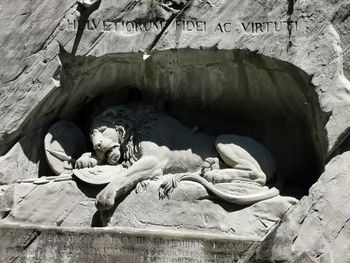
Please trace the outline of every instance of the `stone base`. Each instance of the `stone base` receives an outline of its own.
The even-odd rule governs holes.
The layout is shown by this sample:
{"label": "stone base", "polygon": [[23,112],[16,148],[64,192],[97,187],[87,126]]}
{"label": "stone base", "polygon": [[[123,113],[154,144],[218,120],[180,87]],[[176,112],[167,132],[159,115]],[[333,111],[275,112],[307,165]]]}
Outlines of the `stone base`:
{"label": "stone base", "polygon": [[[24,225],[34,225],[44,227],[65,227],[82,228],[93,227],[128,228],[158,231],[170,231],[174,230],[185,231],[195,231],[223,235],[230,234],[236,236],[252,236],[258,238],[263,238],[271,228],[275,226],[296,201],[292,198],[279,196],[247,206],[237,205],[221,201],[208,193],[200,184],[192,182],[181,182],[167,200],[167,198],[160,200],[158,196],[158,189],[163,180],[149,181],[147,187],[138,191],[133,190],[128,195],[117,200],[117,204],[111,211],[107,211],[101,214],[95,207],[95,197],[104,186],[99,187],[88,185],[78,180],[73,181],[49,183],[44,185],[22,184],[15,185],[13,206],[6,216],[0,222],[0,226],[9,224]],[[231,190],[235,194],[244,194],[244,188],[233,185],[227,191]]]}
{"label": "stone base", "polygon": [[161,231],[131,230],[87,228],[76,229],[70,228],[48,228],[8,226],[1,226],[0,231],[0,258],[5,262],[25,263],[30,262],[42,263],[71,262],[100,262],[130,262],[134,263],[141,262],[189,262],[193,263],[216,262],[241,262],[250,257],[251,253],[260,243],[261,239],[250,237],[239,237],[232,235],[201,234],[197,232]]}

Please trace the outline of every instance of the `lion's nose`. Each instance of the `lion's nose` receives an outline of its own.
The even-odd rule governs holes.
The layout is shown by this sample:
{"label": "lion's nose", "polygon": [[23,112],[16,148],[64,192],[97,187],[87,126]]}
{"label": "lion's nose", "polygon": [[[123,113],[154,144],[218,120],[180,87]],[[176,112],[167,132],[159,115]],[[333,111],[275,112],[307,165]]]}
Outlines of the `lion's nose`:
{"label": "lion's nose", "polygon": [[97,142],[96,144],[95,142],[94,148],[98,150],[100,150],[102,146],[102,142]]}

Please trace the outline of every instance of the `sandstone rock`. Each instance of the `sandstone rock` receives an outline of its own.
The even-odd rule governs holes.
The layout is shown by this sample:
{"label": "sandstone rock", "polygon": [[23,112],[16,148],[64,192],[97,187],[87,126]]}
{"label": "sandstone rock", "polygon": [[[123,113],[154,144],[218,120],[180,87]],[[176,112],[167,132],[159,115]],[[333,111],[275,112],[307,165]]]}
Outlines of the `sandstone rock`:
{"label": "sandstone rock", "polygon": [[275,261],[290,262],[349,262],[349,217],[350,219],[349,195],[346,190],[350,184],[350,180],[348,174],[350,167],[350,152],[346,152],[336,157],[329,162],[324,173],[316,184],[311,187],[309,195],[302,198],[298,205],[293,208],[283,219],[281,223],[267,238],[257,253],[257,262]]}
{"label": "sandstone rock", "polygon": [[15,258],[18,263],[25,263],[32,261],[49,263],[62,262],[99,262],[103,263],[114,262],[159,262],[170,263],[176,261],[219,261],[232,261],[245,260],[245,253],[248,248],[255,245],[258,240],[246,238],[243,240],[238,240],[232,236],[226,235],[203,234],[197,233],[194,237],[192,232],[168,231],[153,231],[151,235],[148,231],[127,229],[118,229],[106,231],[102,229],[86,229],[75,230],[64,228],[26,228],[18,227],[9,227],[6,229],[0,228],[0,252],[3,261],[8,262]]}
{"label": "sandstone rock", "polygon": [[42,147],[42,142],[39,141],[40,137],[38,134],[30,134],[24,137],[16,143],[6,155],[0,157],[0,184],[10,184],[21,179],[25,179],[35,177],[37,177],[39,172],[39,161],[40,151]]}
{"label": "sandstone rock", "polygon": [[5,185],[7,186],[1,186],[0,189],[0,212],[0,217],[1,219],[7,216],[7,215],[11,210],[13,206],[14,196],[14,187],[10,185]]}
{"label": "sandstone rock", "polygon": [[[205,231],[209,233],[218,233],[231,234],[238,237],[249,237],[262,238],[280,219],[295,202],[293,198],[277,196],[271,199],[259,202],[251,206],[232,205],[211,197],[203,187],[196,183],[186,182],[180,183],[179,187],[172,194],[169,199],[159,200],[158,190],[162,180],[149,182],[147,188],[138,193],[134,190],[128,196],[121,199],[111,213],[108,227],[131,228],[154,230],[169,230],[173,229]],[[101,226],[101,216],[95,207],[95,197],[102,187],[90,187],[81,182],[57,182],[35,186],[23,183],[16,186],[15,203],[11,211],[4,220],[0,220],[0,224],[17,224],[22,225],[80,227]],[[240,190],[231,187],[234,193]],[[246,194],[242,190],[240,194]]]}
{"label": "sandstone rock", "polygon": [[[247,1],[124,1],[104,0],[96,7],[90,8],[87,0],[85,9],[72,0],[45,0],[37,2],[6,1],[0,4],[1,23],[0,56],[0,201],[2,222],[70,226],[90,226],[95,215],[94,200],[97,190],[71,182],[39,186],[9,185],[19,179],[50,175],[42,150],[43,134],[55,120],[71,120],[87,131],[92,116],[104,106],[141,100],[165,110],[190,126],[215,133],[234,130],[254,138],[265,145],[273,154],[277,162],[279,176],[277,184],[283,192],[297,196],[304,195],[322,172],[327,161],[348,148],[350,119],[349,70],[349,0],[343,1],[289,0]],[[349,237],[347,179],[349,154],[345,153],[332,159],[318,182],[269,237],[254,256],[255,261],[316,262],[347,262]],[[281,198],[259,203],[247,209],[226,212],[225,208],[205,199],[193,203],[202,209],[190,228],[201,229],[207,226],[215,232],[231,232],[244,229],[240,234],[265,235],[261,227],[254,231],[246,230],[240,217],[252,216],[249,222],[256,227],[263,210],[282,203],[279,212],[263,219],[261,224],[271,227],[289,207],[288,200]],[[158,227],[156,213],[147,218],[146,212],[140,214],[141,222],[129,208],[142,206],[146,211],[154,212],[134,191],[115,211],[110,222],[111,226]],[[196,215],[196,210],[188,210],[186,202],[176,202],[171,199],[158,202],[160,214],[169,213],[171,217],[164,218],[163,226],[179,227],[173,218],[187,221]],[[146,195],[155,191],[157,185],[151,185]],[[215,213],[207,213],[204,209],[208,204]],[[219,228],[213,223],[220,218]]]}
{"label": "sandstone rock", "polygon": [[[38,4],[15,9],[16,2],[3,4],[3,19],[14,21],[4,29],[3,50],[12,50],[16,57],[8,57],[7,53],[1,56],[5,59],[1,70],[3,95],[1,111],[0,152],[5,153],[29,130],[46,127],[56,118],[75,120],[79,114],[87,115],[86,109],[97,104],[115,104],[141,96],[146,102],[157,105],[187,122],[207,129],[208,123],[202,116],[215,117],[222,114],[226,120],[235,120],[235,124],[226,131],[233,129],[255,138],[269,148],[277,160],[283,183],[289,187],[285,192],[303,195],[323,170],[324,161],[346,137],[349,124],[349,84],[342,74],[343,60],[339,36],[330,22],[334,22],[339,31],[344,24],[340,24],[346,17],[347,3],[335,3],[325,6],[311,0],[299,2],[287,1],[268,1],[257,5],[254,0],[241,4],[237,1],[211,3],[207,1],[169,1],[165,4],[140,1],[136,4],[104,0],[97,8],[80,10],[76,4],[68,0],[59,5],[48,0]],[[22,28],[18,35],[27,46],[15,45],[17,39],[10,33],[18,27]],[[30,30],[26,30],[25,21],[40,21]],[[197,112],[198,116],[188,120],[188,112]],[[304,181],[302,186],[295,183],[295,176]],[[78,30],[78,23],[85,26],[85,31]],[[346,34],[341,32],[341,37],[346,42]],[[34,40],[30,40],[33,35],[41,35]],[[198,21],[194,29],[191,21]]]}

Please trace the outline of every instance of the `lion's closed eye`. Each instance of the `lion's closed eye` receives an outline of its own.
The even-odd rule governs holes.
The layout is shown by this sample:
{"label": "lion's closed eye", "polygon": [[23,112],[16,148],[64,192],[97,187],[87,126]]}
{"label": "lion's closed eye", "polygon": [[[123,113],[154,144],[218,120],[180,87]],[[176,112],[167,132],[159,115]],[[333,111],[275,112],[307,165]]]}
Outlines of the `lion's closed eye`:
{"label": "lion's closed eye", "polygon": [[98,131],[102,133],[103,132],[108,128],[106,126],[102,126],[98,128]]}

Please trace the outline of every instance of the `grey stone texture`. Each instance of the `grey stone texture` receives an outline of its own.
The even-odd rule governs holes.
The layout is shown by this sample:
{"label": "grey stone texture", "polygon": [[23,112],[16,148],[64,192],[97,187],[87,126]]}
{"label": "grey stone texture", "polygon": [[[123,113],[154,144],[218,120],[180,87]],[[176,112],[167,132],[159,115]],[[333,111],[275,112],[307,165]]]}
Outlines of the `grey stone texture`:
{"label": "grey stone texture", "polygon": [[349,262],[349,249],[350,227],[349,223],[350,213],[349,193],[345,189],[349,188],[350,180],[348,174],[350,162],[350,152],[346,152],[331,160],[327,165],[325,171],[321,176],[316,184],[311,187],[309,195],[302,198],[297,206],[290,211],[282,220],[277,228],[270,234],[257,251],[257,262],[264,262],[268,261],[275,262]]}
{"label": "grey stone texture", "polygon": [[[102,189],[87,185],[81,182],[60,182],[34,186],[30,184],[20,184],[15,189],[15,205],[6,218],[0,221],[2,225],[9,224],[46,226],[81,227],[101,226],[120,227],[155,230],[170,230],[174,229],[203,231],[216,234],[231,234],[238,237],[264,237],[268,230],[276,224],[285,213],[295,203],[292,198],[279,196],[258,203],[251,206],[243,206],[222,203],[219,199],[211,197],[203,187],[192,182],[183,182],[168,199],[159,200],[158,191],[161,181],[152,182],[148,184],[147,188],[139,191],[133,191],[127,196],[117,200],[117,206],[111,211],[97,211],[95,207],[95,196]],[[236,193],[239,186],[231,186],[232,192]],[[106,217],[105,212],[111,217],[108,222],[103,221]]]}
{"label": "grey stone texture", "polygon": [[[37,229],[41,226],[89,227],[93,225],[106,225],[94,206],[96,195],[101,188],[88,186],[78,181],[50,183],[46,185],[16,184],[18,180],[41,176],[53,175],[45,159],[43,141],[48,128],[57,120],[69,120],[77,123],[86,132],[94,114],[109,105],[115,105],[139,99],[166,111],[192,128],[205,130],[216,134],[237,132],[256,139],[269,149],[276,160],[278,177],[275,184],[284,195],[304,196],[298,204],[292,208],[288,198],[279,197],[236,210],[215,203],[199,185],[189,193],[202,200],[180,200],[186,190],[178,188],[170,200],[153,200],[159,210],[155,213],[145,200],[156,198],[157,182],[152,182],[139,195],[134,192],[121,201],[109,220],[110,227],[126,227],[150,229],[179,228],[229,234],[267,236],[261,245],[259,239],[245,255],[245,262],[349,262],[349,236],[348,177],[349,171],[350,83],[349,21],[350,1],[324,0],[273,0],[149,1],[103,0],[91,5],[89,0],[80,5],[73,0],[13,1],[0,2],[0,94],[0,216],[2,224],[34,224]],[[11,241],[20,236],[27,237],[26,230],[7,230],[8,236],[2,237],[0,251],[13,247],[21,254],[20,262],[26,262],[26,251],[40,251],[39,246],[29,242],[18,246]],[[194,221],[193,211],[192,205],[202,212]],[[266,231],[277,223],[282,216],[282,220],[269,235]],[[274,213],[268,213],[270,206],[279,207]],[[162,217],[162,226],[157,225],[157,217]],[[42,262],[54,262],[54,256]],[[57,238],[60,234],[53,232],[52,237]],[[190,220],[192,225],[185,225]]]}
{"label": "grey stone texture", "polygon": [[249,254],[250,248],[255,246],[259,239],[245,238],[238,239],[229,235],[194,234],[190,232],[174,231],[153,231],[151,236],[148,231],[131,229],[83,229],[77,230],[66,228],[37,228],[10,227],[6,229],[0,228],[0,253],[5,263],[14,260],[21,263],[33,262],[44,262],[48,263],[63,262],[129,262],[197,262],[209,261],[216,262],[244,262]]}

